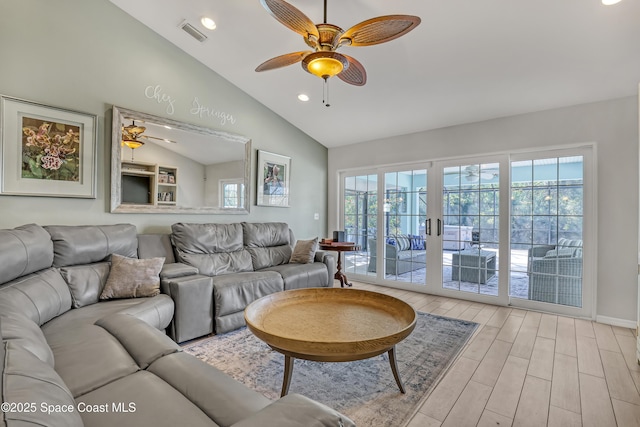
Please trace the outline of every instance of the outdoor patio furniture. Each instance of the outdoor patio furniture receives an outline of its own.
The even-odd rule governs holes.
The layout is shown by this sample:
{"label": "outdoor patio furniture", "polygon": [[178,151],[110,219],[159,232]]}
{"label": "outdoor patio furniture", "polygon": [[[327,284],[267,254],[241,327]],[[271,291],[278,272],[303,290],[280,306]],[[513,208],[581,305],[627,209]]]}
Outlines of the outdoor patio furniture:
{"label": "outdoor patio furniture", "polygon": [[572,306],[578,307],[582,307],[582,258],[551,258],[547,259],[534,260],[532,264],[532,271],[530,276],[529,299],[532,300]]}
{"label": "outdoor patio furniture", "polygon": [[542,257],[537,257],[545,247],[533,247],[529,252],[529,299],[539,301],[578,307],[582,307],[582,270],[583,266],[582,251],[582,240],[575,240],[559,239],[558,246],[551,246]]}
{"label": "outdoor patio furniture", "polygon": [[576,256],[582,258],[582,240],[572,240],[564,238],[560,238],[557,245],[538,245],[531,247],[528,251],[528,261],[527,272],[531,274],[532,268],[532,262],[537,259],[554,257],[567,258]]}
{"label": "outdoor patio furniture", "polygon": [[[407,250],[402,245],[398,251],[399,244],[396,241],[395,244],[385,243],[385,274],[399,275],[426,267],[426,251],[422,245],[422,249],[411,249],[411,245]],[[369,239],[368,246],[370,253],[369,263],[367,272],[376,272],[377,250],[377,243],[376,239]],[[422,242],[424,246],[424,239]]]}
{"label": "outdoor patio furniture", "polygon": [[496,256],[495,252],[472,248],[452,254],[452,280],[484,284],[496,274]]}

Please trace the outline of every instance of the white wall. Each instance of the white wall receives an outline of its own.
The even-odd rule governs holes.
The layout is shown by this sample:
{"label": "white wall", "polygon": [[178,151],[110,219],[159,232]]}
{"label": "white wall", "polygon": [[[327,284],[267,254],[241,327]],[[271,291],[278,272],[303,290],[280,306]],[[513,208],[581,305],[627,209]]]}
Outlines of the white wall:
{"label": "white wall", "polygon": [[[287,221],[298,236],[324,235],[326,228],[326,181],[327,149],[209,69],[186,54],[106,0],[22,0],[17,1],[3,1],[0,7],[0,93],[45,104],[96,114],[99,122],[98,136],[97,199],[76,199],[12,196],[0,196],[0,228],[14,227],[29,222],[44,224],[97,224],[134,223],[140,232],[166,232],[173,222],[194,222]],[[252,139],[251,211],[249,215],[109,214],[110,180],[111,111],[112,105],[243,135]],[[292,157],[291,209],[255,206],[256,153],[260,149]],[[214,119],[197,117],[189,113],[196,95],[201,104],[233,115],[237,122],[223,125]],[[167,113],[167,104],[145,96],[145,88],[160,84],[163,94],[171,97],[174,102],[174,114]],[[321,216],[318,222],[312,218],[317,211]]]}
{"label": "white wall", "polygon": [[638,138],[638,101],[637,96],[503,118],[440,129],[343,147],[329,149],[328,230],[338,229],[339,171],[346,169],[497,152],[505,152],[589,142],[595,142],[597,154],[598,220],[597,302],[596,315],[632,321],[636,319],[638,295],[637,263],[638,259]]}

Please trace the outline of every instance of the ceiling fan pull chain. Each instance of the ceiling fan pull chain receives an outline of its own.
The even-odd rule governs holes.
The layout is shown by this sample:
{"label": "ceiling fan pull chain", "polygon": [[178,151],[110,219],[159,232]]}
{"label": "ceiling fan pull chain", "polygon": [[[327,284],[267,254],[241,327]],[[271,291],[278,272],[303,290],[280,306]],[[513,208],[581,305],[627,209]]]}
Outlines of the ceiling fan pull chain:
{"label": "ceiling fan pull chain", "polygon": [[329,91],[328,80],[327,78],[323,78],[323,103],[326,107],[330,107],[329,98]]}

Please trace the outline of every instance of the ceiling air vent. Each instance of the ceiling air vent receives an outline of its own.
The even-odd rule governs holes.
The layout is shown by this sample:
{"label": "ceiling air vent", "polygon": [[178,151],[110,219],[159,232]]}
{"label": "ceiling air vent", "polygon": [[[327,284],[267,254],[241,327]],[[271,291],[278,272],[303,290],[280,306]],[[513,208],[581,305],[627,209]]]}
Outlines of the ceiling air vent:
{"label": "ceiling air vent", "polygon": [[185,20],[179,26],[180,28],[195,39],[200,42],[203,42],[207,40],[207,36],[194,27],[193,25],[189,23]]}

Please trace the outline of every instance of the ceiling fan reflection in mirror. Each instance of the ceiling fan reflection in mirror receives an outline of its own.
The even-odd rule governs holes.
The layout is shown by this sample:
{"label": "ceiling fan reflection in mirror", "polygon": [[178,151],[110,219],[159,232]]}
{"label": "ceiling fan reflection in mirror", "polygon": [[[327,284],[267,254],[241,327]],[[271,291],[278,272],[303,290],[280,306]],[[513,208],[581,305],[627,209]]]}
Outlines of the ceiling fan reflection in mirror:
{"label": "ceiling fan reflection in mirror", "polygon": [[[346,83],[357,86],[363,86],[367,80],[366,72],[362,64],[352,57],[336,52],[341,46],[368,46],[388,42],[404,35],[414,29],[421,21],[420,17],[408,15],[389,15],[376,17],[357,24],[345,31],[341,28],[335,25],[327,23],[327,0],[324,0],[324,21],[320,24],[315,24],[303,13],[292,5],[283,0],[260,0],[263,7],[275,18],[281,23],[298,34],[302,35],[305,42],[312,50],[299,51],[278,56],[268,60],[258,66],[255,71],[260,72],[279,68],[300,62],[304,70],[323,79],[325,84],[330,77],[336,76]],[[328,102],[324,104],[329,106]]]}
{"label": "ceiling fan reflection in mirror", "polygon": [[176,141],[164,138],[147,135],[143,135],[147,127],[137,125],[133,119],[132,124],[127,126],[122,126],[122,145],[131,149],[131,161],[134,162],[134,150],[146,144],[143,139],[151,140],[150,139],[162,141],[169,143],[176,143]]}

